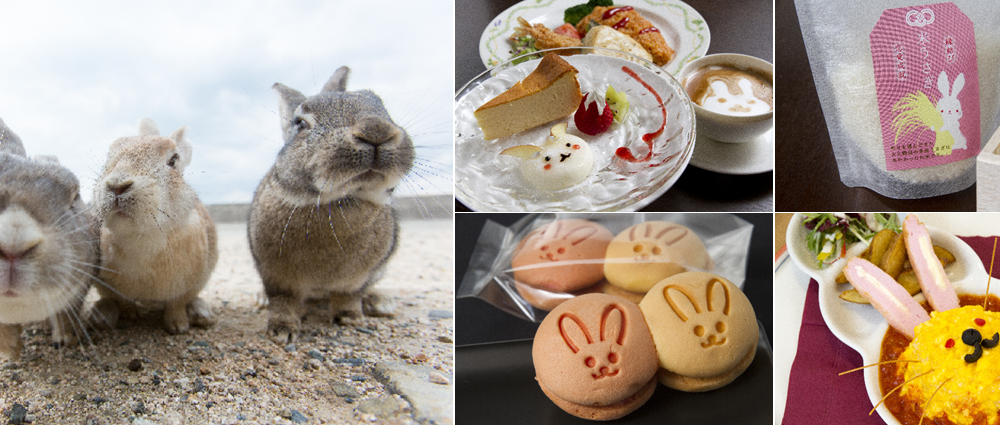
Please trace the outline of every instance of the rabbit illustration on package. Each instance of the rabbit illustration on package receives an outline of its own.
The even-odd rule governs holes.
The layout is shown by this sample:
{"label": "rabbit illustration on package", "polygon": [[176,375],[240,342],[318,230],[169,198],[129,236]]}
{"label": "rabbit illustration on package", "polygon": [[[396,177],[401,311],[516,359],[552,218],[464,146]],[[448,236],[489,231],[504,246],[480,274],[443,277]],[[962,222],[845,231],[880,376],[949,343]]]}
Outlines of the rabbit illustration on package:
{"label": "rabbit illustration on package", "polygon": [[186,128],[179,129],[168,137],[162,137],[153,121],[147,118],[140,122],[139,135],[119,138],[112,143],[106,163],[94,188],[93,207],[101,223],[100,233],[102,261],[99,278],[108,284],[109,288],[98,287],[102,299],[96,305],[95,323],[115,327],[121,315],[131,319],[137,315],[139,306],[163,306],[166,330],[172,334],[185,333],[191,325],[210,326],[214,321],[210,306],[198,296],[209,280],[218,258],[216,229],[211,218],[195,192],[183,179],[184,168],[191,162],[192,148],[185,136]]}
{"label": "rabbit illustration on package", "polygon": [[72,173],[52,159],[28,159],[19,138],[0,119],[0,355],[15,360],[19,358],[23,344],[20,338],[22,324],[48,320],[52,327],[52,340],[59,345],[75,345],[85,330],[79,318],[84,298],[97,271],[99,250],[95,222],[79,196],[79,182]]}
{"label": "rabbit illustration on package", "polygon": [[964,73],[959,73],[952,84],[945,70],[939,74],[937,81],[937,88],[941,96],[936,102],[932,102],[928,96],[920,91],[906,94],[893,106],[892,111],[897,114],[893,120],[892,126],[896,135],[894,143],[898,143],[900,138],[912,132],[927,129],[935,132],[934,154],[939,156],[950,155],[953,149],[967,149],[967,139],[961,131],[959,121],[963,115],[961,103],[957,96],[965,86],[965,78]]}
{"label": "rabbit illustration on package", "polygon": [[305,310],[305,301],[311,299],[329,300],[334,318],[392,315],[393,303],[390,298],[373,290],[397,244],[399,230],[396,215],[390,204],[393,189],[413,165],[415,154],[411,140],[405,131],[393,122],[379,97],[369,90],[346,91],[349,68],[340,67],[317,95],[308,98],[297,91],[281,84],[273,85],[280,98],[281,125],[285,144],[272,167],[263,178],[255,192],[248,227],[251,251],[269,302],[268,335],[277,342],[295,341]]}

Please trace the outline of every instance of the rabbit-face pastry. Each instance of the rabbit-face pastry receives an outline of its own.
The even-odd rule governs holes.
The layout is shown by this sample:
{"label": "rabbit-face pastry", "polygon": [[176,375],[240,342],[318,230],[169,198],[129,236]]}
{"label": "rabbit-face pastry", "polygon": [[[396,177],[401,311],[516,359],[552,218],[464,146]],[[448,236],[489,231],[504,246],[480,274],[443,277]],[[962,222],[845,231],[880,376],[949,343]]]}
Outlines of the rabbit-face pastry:
{"label": "rabbit-face pastry", "polygon": [[20,336],[22,324],[48,320],[53,327],[52,340],[58,344],[73,345],[78,342],[78,333],[85,330],[79,320],[83,300],[97,271],[98,257],[97,236],[93,218],[79,196],[79,182],[72,173],[54,161],[27,159],[21,141],[0,120],[0,355],[15,360],[19,358],[22,346]]}
{"label": "rabbit-face pastry", "polygon": [[136,302],[156,306],[163,305],[166,330],[173,334],[186,332],[192,323],[198,326],[210,326],[214,321],[210,307],[198,295],[209,280],[218,258],[216,230],[213,221],[193,190],[183,179],[184,168],[191,162],[192,146],[184,137],[186,129],[182,128],[167,137],[162,137],[153,121],[146,118],[140,122],[139,136],[119,138],[112,143],[106,163],[94,188],[93,207],[101,223],[102,268],[98,277],[111,288],[98,288],[102,298],[97,305],[96,324],[115,327],[120,315],[132,316],[136,314]]}
{"label": "rabbit-face pastry", "polygon": [[[534,339],[532,354],[538,382],[549,397],[566,411],[584,418],[597,413],[586,408],[608,408],[617,404],[618,418],[643,404],[624,400],[641,399],[654,379],[658,364],[652,337],[640,311],[635,304],[621,298],[603,294],[586,294],[561,303],[541,323]],[[624,411],[626,403],[630,410]]]}
{"label": "rabbit-face pastry", "polygon": [[609,283],[631,292],[644,293],[661,280],[689,269],[700,270],[712,270],[714,263],[700,238],[691,230],[678,224],[662,221],[650,221],[633,226],[616,235],[608,247],[604,271]]}
{"label": "rabbit-face pastry", "polygon": [[739,376],[753,360],[758,339],[758,327],[752,305],[740,289],[722,277],[707,272],[688,272],[672,276],[655,285],[639,304],[653,335],[660,362],[659,381],[667,386],[686,391],[705,391],[723,386]]}
{"label": "rabbit-face pastry", "polygon": [[515,279],[540,289],[559,292],[574,292],[597,282],[604,278],[603,261],[607,247],[613,236],[604,226],[588,220],[574,219],[554,221],[526,236],[515,251],[511,261]]}
{"label": "rabbit-face pastry", "polygon": [[964,149],[967,147],[967,141],[960,129],[959,120],[963,115],[961,103],[957,96],[964,87],[965,83],[964,73],[960,73],[955,79],[953,84],[949,84],[949,79],[946,72],[942,70],[937,81],[937,86],[942,96],[937,103],[937,108],[942,117],[943,124],[938,131],[948,131],[954,140],[954,145],[951,146],[951,150]]}
{"label": "rabbit-face pastry", "polygon": [[381,278],[386,264],[397,245],[398,224],[390,202],[393,189],[410,169],[414,160],[414,149],[408,134],[392,121],[380,98],[370,91],[346,91],[349,68],[341,67],[317,95],[307,98],[296,90],[277,83],[285,144],[274,165],[263,178],[255,193],[248,226],[251,250],[269,302],[268,335],[277,342],[288,342],[297,337],[306,299],[329,299],[335,317],[384,316],[392,314],[392,300],[372,290],[373,284]]}

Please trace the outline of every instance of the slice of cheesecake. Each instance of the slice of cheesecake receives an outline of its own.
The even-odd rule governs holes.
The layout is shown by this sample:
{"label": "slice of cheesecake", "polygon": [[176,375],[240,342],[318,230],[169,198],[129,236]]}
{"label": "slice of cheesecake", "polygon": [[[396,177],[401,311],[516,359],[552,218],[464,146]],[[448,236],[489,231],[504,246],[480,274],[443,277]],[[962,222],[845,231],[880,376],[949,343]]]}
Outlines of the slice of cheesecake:
{"label": "slice of cheesecake", "polygon": [[506,91],[477,109],[474,113],[479,125],[483,130],[485,140],[497,139],[562,118],[574,112],[579,106],[582,96],[576,76],[578,71],[561,57],[553,53],[549,53],[539,63],[535,70],[522,80]]}

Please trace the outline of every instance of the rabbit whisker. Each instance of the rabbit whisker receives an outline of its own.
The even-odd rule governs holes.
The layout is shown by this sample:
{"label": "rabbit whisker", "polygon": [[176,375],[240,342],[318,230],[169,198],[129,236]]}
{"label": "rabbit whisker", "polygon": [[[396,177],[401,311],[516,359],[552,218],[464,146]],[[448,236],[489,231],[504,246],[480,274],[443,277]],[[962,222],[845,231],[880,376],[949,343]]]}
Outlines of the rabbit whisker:
{"label": "rabbit whisker", "polygon": [[[338,246],[341,251],[346,254],[346,252],[340,242],[333,222],[332,213],[332,204],[328,204],[328,218],[330,226],[331,231]],[[346,223],[346,217],[345,220]]]}
{"label": "rabbit whisker", "polygon": [[288,227],[295,212],[297,211],[298,207],[294,206],[284,226],[279,244],[279,257],[281,256],[284,247],[284,243],[285,237]]}
{"label": "rabbit whisker", "polygon": [[86,262],[74,260],[70,259],[69,261],[72,263],[81,265],[89,267],[93,267],[98,269],[101,270],[116,274],[120,274],[120,272],[115,270],[103,267],[96,264],[91,264]]}

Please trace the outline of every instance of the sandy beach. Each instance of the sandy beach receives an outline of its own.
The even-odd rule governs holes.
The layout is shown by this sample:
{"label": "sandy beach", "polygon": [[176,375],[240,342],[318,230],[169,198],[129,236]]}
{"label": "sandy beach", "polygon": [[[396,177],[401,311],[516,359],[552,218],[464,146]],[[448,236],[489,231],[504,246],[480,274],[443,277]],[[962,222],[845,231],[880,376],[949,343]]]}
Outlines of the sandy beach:
{"label": "sandy beach", "polygon": [[297,342],[282,347],[263,337],[268,311],[262,304],[262,286],[253,265],[243,223],[218,224],[220,259],[203,297],[213,306],[218,322],[210,329],[195,329],[184,335],[170,335],[161,327],[162,314],[150,311],[137,323],[127,323],[114,330],[89,332],[90,341],[77,348],[54,348],[49,341],[49,331],[42,325],[28,326],[22,337],[26,343],[21,361],[0,361],[0,419],[4,423],[65,424],[230,424],[453,423],[454,339],[454,236],[452,220],[402,220],[401,245],[378,287],[397,297],[397,315],[393,318],[364,318],[347,325],[333,325],[324,305],[313,305]]}

